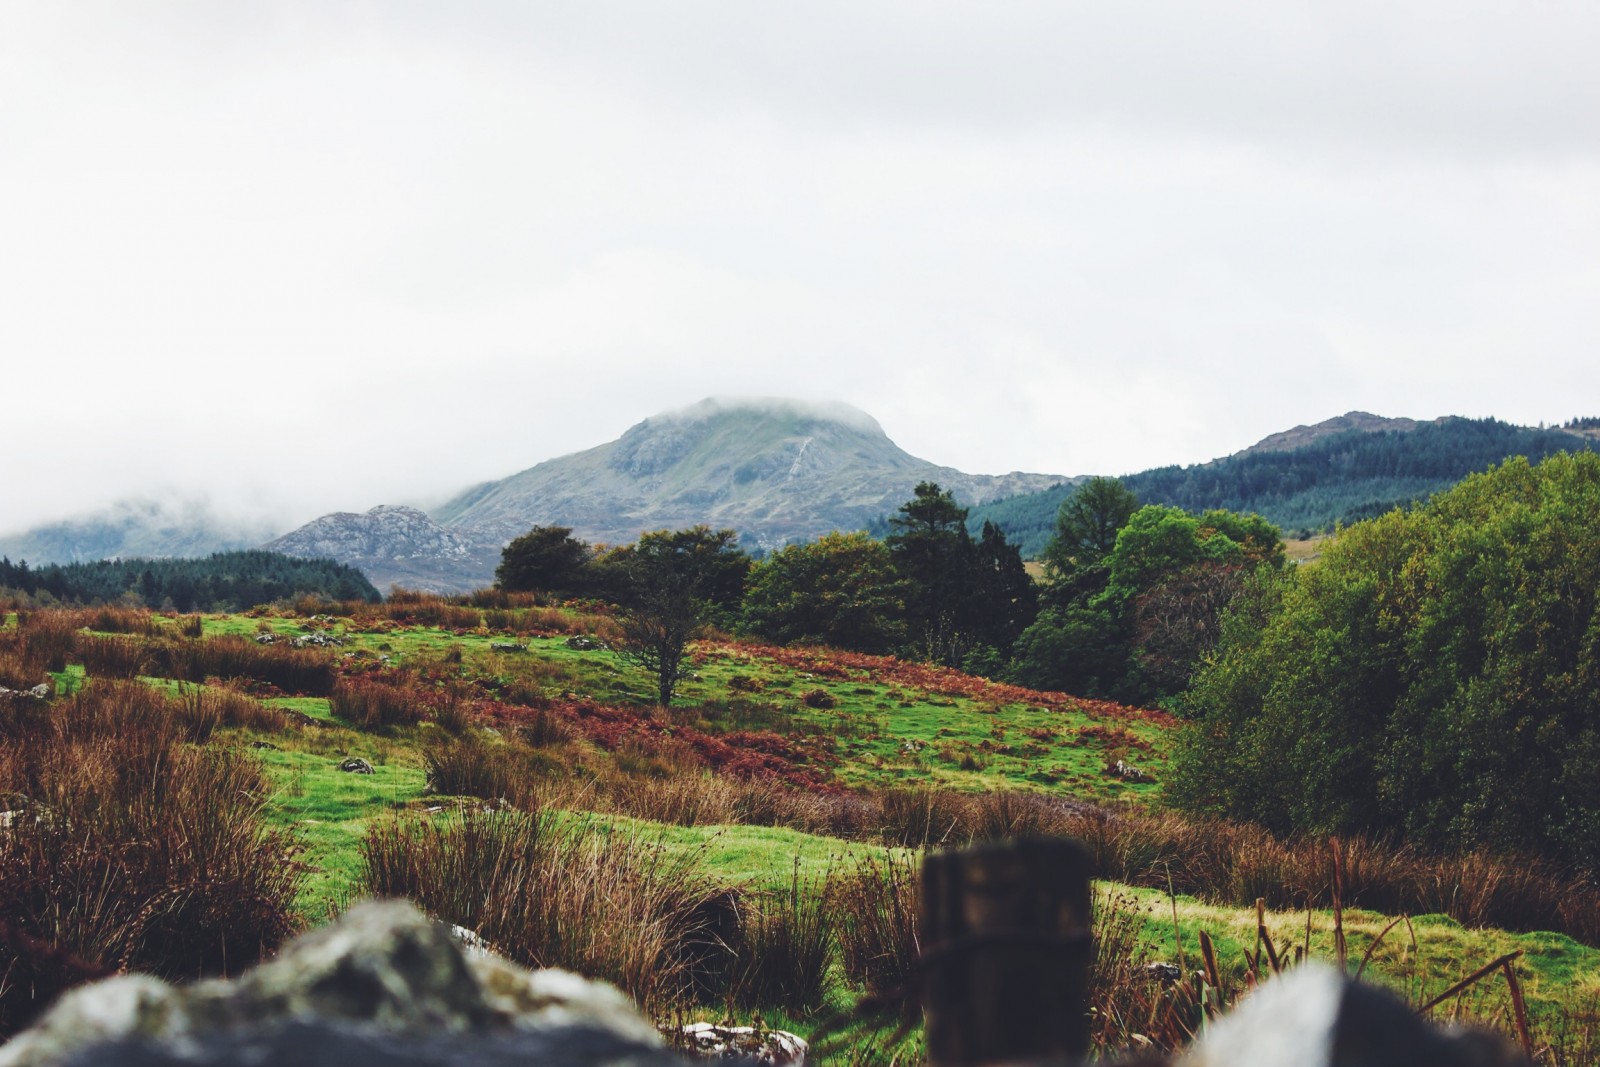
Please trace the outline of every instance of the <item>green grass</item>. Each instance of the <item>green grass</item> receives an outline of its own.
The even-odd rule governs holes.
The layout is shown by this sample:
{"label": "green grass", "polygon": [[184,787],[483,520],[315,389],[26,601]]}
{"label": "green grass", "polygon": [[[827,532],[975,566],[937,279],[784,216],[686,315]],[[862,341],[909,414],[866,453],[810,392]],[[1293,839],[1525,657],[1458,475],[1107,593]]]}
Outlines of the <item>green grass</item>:
{"label": "green grass", "polygon": [[[1575,995],[1594,1004],[1600,996],[1600,951],[1563,935],[1547,932],[1513,933],[1492,929],[1470,929],[1443,915],[1422,915],[1393,928],[1374,951],[1365,976],[1391,987],[1418,1004],[1434,996],[1490,960],[1519,949],[1524,953],[1515,964],[1530,1010],[1536,1013],[1571,1005]],[[1176,901],[1183,960],[1192,971],[1200,965],[1199,933],[1203,930],[1212,938],[1225,980],[1243,988],[1247,953],[1256,952],[1256,916],[1254,910],[1208,904],[1181,895]],[[1142,942],[1153,958],[1176,962],[1181,957],[1174,939],[1172,899],[1157,891],[1104,883],[1098,888],[1102,905],[1113,895],[1142,914]],[[1310,912],[1309,942],[1307,936],[1307,912],[1267,912],[1265,924],[1278,951],[1285,957],[1309,943],[1309,956],[1331,962],[1336,958],[1333,912],[1320,908]],[[1393,917],[1360,909],[1346,909],[1343,916],[1349,971],[1354,974],[1371,945]],[[1504,995],[1505,982],[1497,975],[1484,980],[1482,993],[1494,997]]]}
{"label": "green grass", "polygon": [[[307,921],[319,921],[346,902],[359,871],[361,845],[372,822],[412,805],[424,792],[424,771],[413,748],[345,730],[318,731],[312,734],[280,735],[260,739],[280,747],[258,752],[274,790],[268,809],[271,825],[291,831],[305,849],[301,858],[309,870],[296,906]],[[339,771],[337,764],[351,756],[363,758],[373,765],[375,773],[368,775]]]}
{"label": "green grass", "polygon": [[[1024,789],[1095,799],[1156,800],[1169,742],[1164,727],[1146,720],[1096,717],[1093,706],[1044,706],[936,693],[855,671],[847,678],[822,678],[734,645],[707,645],[674,704],[671,721],[713,733],[749,729],[811,737],[837,760],[832,772],[842,783],[870,790],[914,783],[969,790]],[[425,804],[455,802],[427,796],[421,746],[438,730],[432,724],[371,733],[348,729],[333,716],[326,698],[272,697],[266,703],[302,713],[324,725],[296,726],[278,735],[219,730],[212,744],[270,743],[258,752],[273,789],[267,808],[271,824],[295,835],[308,873],[296,906],[308,922],[319,922],[346,903],[360,872],[361,845],[375,822],[396,817],[422,817]],[[532,638],[527,652],[499,653],[489,647],[505,635],[416,627],[361,633],[342,620],[335,629],[348,643],[332,652],[489,681],[490,687],[650,708],[653,680],[607,651],[575,652],[562,637]],[[1470,930],[1443,916],[1420,916],[1390,932],[1374,954],[1367,974],[1420,1001],[1504,952],[1524,951],[1516,966],[1534,1014],[1600,1001],[1600,951],[1558,934]],[[754,825],[681,828],[586,812],[568,812],[558,817],[584,821],[601,833],[642,835],[676,852],[694,854],[697,864],[718,881],[757,892],[785,890],[796,869],[812,884],[885,851],[879,846]],[[1178,942],[1174,942],[1171,900],[1159,892],[1105,883],[1098,892],[1138,911],[1142,945],[1152,958],[1182,959],[1191,970],[1199,964],[1198,935],[1204,929],[1216,943],[1223,972],[1236,987],[1243,987],[1246,955],[1255,945],[1255,912],[1178,898]],[[254,635],[263,624],[285,639],[306,631],[305,619],[208,615],[204,633]],[[1344,921],[1352,971],[1389,917],[1350,909]],[[1306,943],[1306,912],[1269,914],[1270,934],[1282,952]],[[1310,955],[1333,957],[1333,917],[1327,910],[1310,913]],[[1119,756],[1156,773],[1153,784],[1124,785],[1101,774],[1105,765]],[[376,767],[371,776],[340,772],[336,765],[347,756],[361,756]],[[58,690],[66,692],[85,683],[81,666],[55,675]],[[1496,975],[1477,994],[1493,1006],[1505,983]],[[828,694],[832,707],[810,707],[803,697],[816,689]],[[765,1021],[805,1029],[806,1022],[768,1013]],[[175,687],[170,680],[145,679],[152,686]],[[445,662],[459,648],[459,666]]]}

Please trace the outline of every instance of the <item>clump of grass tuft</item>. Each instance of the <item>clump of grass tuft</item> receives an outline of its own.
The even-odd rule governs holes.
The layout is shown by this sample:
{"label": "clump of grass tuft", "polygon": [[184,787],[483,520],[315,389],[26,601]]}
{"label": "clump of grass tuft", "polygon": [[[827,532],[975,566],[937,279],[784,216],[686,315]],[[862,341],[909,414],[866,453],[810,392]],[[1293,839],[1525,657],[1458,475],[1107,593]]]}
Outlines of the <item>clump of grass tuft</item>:
{"label": "clump of grass tuft", "polygon": [[523,810],[537,810],[545,779],[564,777],[565,769],[547,755],[518,745],[487,742],[467,733],[460,739],[431,744],[423,751],[427,788],[434,793],[451,796],[470,796],[495,801],[503,801]]}
{"label": "clump of grass tuft", "polygon": [[392,682],[370,677],[347,677],[336,680],[329,696],[330,708],[333,714],[359,728],[370,729],[414,725],[422,721],[432,700],[432,694],[408,676],[399,676]]}
{"label": "clump of grass tuft", "polygon": [[51,715],[9,721],[6,744],[0,747],[0,791],[20,814],[0,836],[0,923],[15,936],[0,940],[0,1038],[25,1025],[61,991],[100,974],[125,968],[180,980],[245,968],[274,948],[295,929],[292,907],[302,873],[288,839],[265,828],[263,810],[269,791],[258,763],[235,751],[194,749],[177,743],[184,733],[173,702],[136,683],[99,683],[54,704]]}
{"label": "clump of grass tuft", "polygon": [[131,680],[144,671],[149,661],[148,643],[136,637],[83,634],[77,638],[77,652],[86,670],[92,677]]}
{"label": "clump of grass tuft", "polygon": [[435,917],[473,929],[511,958],[529,966],[558,966],[613,982],[634,998],[649,1015],[660,1017],[692,996],[696,968],[711,945],[709,903],[725,895],[699,868],[697,855],[672,852],[645,837],[599,832],[589,823],[539,812],[462,812],[444,818],[387,822],[370,831],[363,850],[364,870],[359,891],[374,895],[409,897]]}
{"label": "clump of grass tuft", "polygon": [[225,635],[199,640],[159,640],[148,643],[152,673],[185,681],[203,682],[210,678],[225,679],[248,678],[269,684],[287,692],[326,697],[332,693],[336,676],[331,655],[316,649],[296,649],[280,643],[263,645],[238,635]]}
{"label": "clump of grass tuft", "polygon": [[832,965],[838,950],[828,874],[816,879],[802,877],[797,857],[788,890],[746,898],[741,913],[741,936],[731,982],[732,1000],[749,1009],[777,1005],[802,1016],[814,1016],[828,1001],[833,989]]}

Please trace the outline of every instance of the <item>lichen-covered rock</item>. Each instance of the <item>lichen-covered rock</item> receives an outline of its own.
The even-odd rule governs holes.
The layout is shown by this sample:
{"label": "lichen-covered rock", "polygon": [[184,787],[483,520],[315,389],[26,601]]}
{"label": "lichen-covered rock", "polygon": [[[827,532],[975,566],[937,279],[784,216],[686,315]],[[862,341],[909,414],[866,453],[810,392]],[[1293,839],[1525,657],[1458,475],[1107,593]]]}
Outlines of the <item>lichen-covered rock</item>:
{"label": "lichen-covered rock", "polygon": [[[85,1063],[217,1064],[321,1062],[346,1067],[367,1063],[507,1063],[536,1049],[610,1049],[606,1059],[544,1060],[576,1064],[674,1062],[654,1029],[616,988],[559,971],[528,971],[490,953],[469,953],[450,927],[429,920],[406,901],[358,905],[335,923],[295,940],[274,959],[232,980],[211,980],[180,988],[143,976],[120,977],[81,988],[67,995],[32,1028],[0,1048],[0,1067],[41,1067]],[[306,1057],[312,1046],[344,1052]],[[461,1058],[475,1048],[481,1056]]]}
{"label": "lichen-covered rock", "polygon": [[681,1030],[689,1052],[703,1059],[734,1059],[783,1067],[799,1067],[805,1063],[809,1050],[808,1042],[797,1035],[787,1031],[744,1026],[730,1026],[704,1022],[685,1024]]}

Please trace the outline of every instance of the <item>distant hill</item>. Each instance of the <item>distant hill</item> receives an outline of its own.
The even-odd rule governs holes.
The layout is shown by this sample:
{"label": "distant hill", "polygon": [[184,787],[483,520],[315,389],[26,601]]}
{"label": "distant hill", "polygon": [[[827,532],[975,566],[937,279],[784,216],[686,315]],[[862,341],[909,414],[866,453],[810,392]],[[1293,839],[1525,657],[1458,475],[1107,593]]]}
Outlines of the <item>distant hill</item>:
{"label": "distant hill", "polygon": [[836,531],[862,529],[911,497],[919,481],[934,480],[970,505],[1059,483],[1060,476],[1017,473],[995,476],[973,475],[913,457],[893,443],[870,415],[844,404],[816,404],[778,399],[708,399],[690,407],[653,416],[633,426],[615,441],[541,463],[501,480],[473,486],[427,516],[413,509],[381,508],[362,515],[328,515],[269,543],[268,548],[293,554],[328,556],[361,568],[382,589],[394,583],[438,592],[468,589],[490,583],[501,545],[536,525],[564,525],[592,544],[625,544],[649,530],[704,524],[735,529],[748,549],[769,549]]}
{"label": "distant hill", "polygon": [[207,502],[196,500],[165,502],[146,499],[127,499],[88,515],[36,526],[28,530],[0,535],[0,556],[38,564],[83,562],[113,558],[200,557],[211,553],[253,548],[277,532],[268,525],[221,518]]}
{"label": "distant hill", "polygon": [[[1589,420],[1576,420],[1566,428],[1532,429],[1489,419],[1444,418],[1430,422],[1383,418],[1354,411],[1348,415],[1274,435],[1231,456],[1200,465],[1161,467],[1121,478],[1142,502],[1174,505],[1192,511],[1220,508],[1262,514],[1289,533],[1328,529],[1336,523],[1358,521],[1425,498],[1467,476],[1518,454],[1537,460],[1554,453],[1600,447]],[[1031,558],[1040,555],[1053,532],[1056,511],[1073,487],[1063,485],[973,508],[969,519],[976,530],[985,520],[994,520]]]}
{"label": "distant hill", "polygon": [[811,404],[777,399],[737,400],[708,399],[691,407],[647,418],[610,443],[542,463],[502,480],[474,487],[434,512],[434,517],[452,529],[501,544],[536,524],[560,523],[587,540],[616,544],[634,541],[642,531],[701,523],[738,530],[747,546],[769,548],[839,530],[857,530],[909,499],[918,481],[935,480],[969,505],[1046,487],[1061,480],[1059,476],[1016,473],[994,476],[968,474],[914,457],[894,444],[870,415],[845,404]]}
{"label": "distant hill", "polygon": [[490,586],[500,553],[499,544],[482,543],[443,527],[419,509],[400,506],[378,506],[364,513],[336,513],[325,515],[263,546],[267,550],[297,557],[334,559],[360,570],[379,589],[387,593],[392,586],[428,592],[453,592]]}

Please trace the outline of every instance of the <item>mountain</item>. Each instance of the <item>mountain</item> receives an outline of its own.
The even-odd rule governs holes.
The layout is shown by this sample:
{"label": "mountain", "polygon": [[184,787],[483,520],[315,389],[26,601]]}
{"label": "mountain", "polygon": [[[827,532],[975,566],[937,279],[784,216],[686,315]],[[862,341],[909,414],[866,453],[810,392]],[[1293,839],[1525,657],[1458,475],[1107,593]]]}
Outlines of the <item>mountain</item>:
{"label": "mountain", "polygon": [[598,543],[628,543],[646,530],[703,524],[736,529],[748,546],[770,548],[837,530],[861,529],[907,500],[920,481],[935,481],[969,505],[1060,483],[1060,476],[1017,473],[997,476],[971,475],[912,456],[894,444],[870,415],[845,404],[810,404],[778,399],[740,400],[708,399],[690,407],[645,419],[612,442],[545,462],[504,479],[471,488],[433,513],[441,523],[476,539],[503,543],[539,523],[571,526],[579,537]]}
{"label": "mountain", "polygon": [[[1229,456],[1203,464],[1157,468],[1122,477],[1121,481],[1144,503],[1170,504],[1194,512],[1217,508],[1261,514],[1291,534],[1361,520],[1427,497],[1469,475],[1519,454],[1535,461],[1557,452],[1599,448],[1592,420],[1575,420],[1563,428],[1527,428],[1489,419],[1443,418],[1428,422],[1355,413],[1274,435]],[[1056,510],[1072,489],[1064,485],[974,508],[968,520],[976,526],[991,519],[1021,546],[1025,557],[1038,557],[1053,533]]]}
{"label": "mountain", "polygon": [[214,553],[253,548],[276,532],[263,523],[222,518],[203,500],[164,502],[147,499],[127,499],[88,515],[33,527],[26,531],[0,536],[0,556],[37,564],[64,564],[114,558],[201,557]]}
{"label": "mountain", "polygon": [[343,512],[325,515],[262,546],[266,550],[297,557],[332,559],[362,571],[375,587],[386,592],[393,585],[428,592],[456,592],[490,585],[499,559],[499,544],[484,543],[446,528],[418,509],[401,506],[378,506],[362,514]]}
{"label": "mountain", "polygon": [[1237,457],[1264,452],[1289,452],[1312,445],[1326,438],[1349,432],[1373,433],[1390,432],[1406,432],[1416,429],[1419,423],[1409,418],[1387,418],[1360,411],[1353,411],[1310,426],[1302,425],[1273,434],[1233,455]]}

